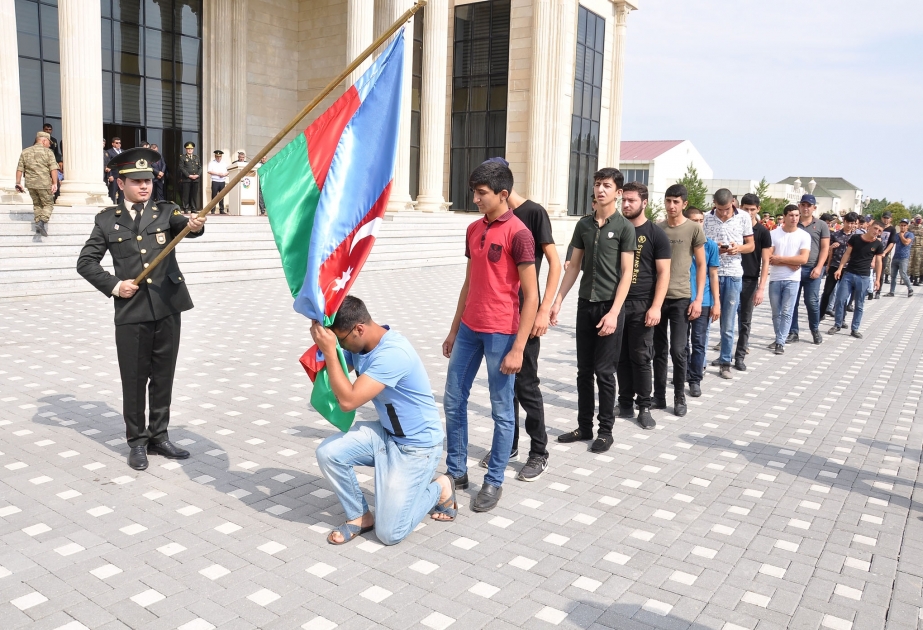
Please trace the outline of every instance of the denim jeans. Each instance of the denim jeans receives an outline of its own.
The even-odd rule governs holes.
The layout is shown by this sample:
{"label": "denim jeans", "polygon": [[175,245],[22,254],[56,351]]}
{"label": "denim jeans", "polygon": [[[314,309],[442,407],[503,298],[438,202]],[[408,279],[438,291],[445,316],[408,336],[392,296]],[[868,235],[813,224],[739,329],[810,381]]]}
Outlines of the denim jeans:
{"label": "denim jeans", "polygon": [[801,269],[801,281],[792,316],[790,332],[798,334],[799,330],[798,315],[799,317],[799,307],[798,305],[803,291],[804,297],[804,301],[808,319],[809,327],[812,332],[818,330],[820,325],[820,289],[824,276],[824,270],[817,279],[811,279],[810,274],[814,267],[812,266],[803,266]]}
{"label": "denim jeans", "polygon": [[666,400],[668,354],[673,365],[673,380],[674,396],[684,396],[688,354],[686,350],[689,322],[687,313],[690,303],[690,298],[668,299],[664,300],[661,310],[661,321],[654,329],[653,390],[654,400]]}
{"label": "denim jeans", "polygon": [[597,417],[599,425],[597,436],[611,435],[615,417],[616,371],[619,358],[625,321],[624,308],[619,312],[616,331],[612,335],[600,336],[597,326],[604,315],[611,310],[613,301],[593,302],[582,298],[578,300],[576,322],[576,340],[578,411],[577,417],[578,427],[584,436],[593,435],[593,413],[596,407],[596,389],[598,388],[599,407]]}
{"label": "denim jeans", "polygon": [[854,305],[854,310],[851,325],[851,331],[858,331],[861,321],[864,308],[864,303],[869,287],[870,280],[868,276],[861,276],[844,270],[838,284],[836,298],[836,325],[842,328],[845,323],[845,310],[847,302],[852,298]]}
{"label": "denim jeans", "polygon": [[447,468],[450,475],[457,478],[467,473],[468,427],[468,400],[471,387],[481,364],[482,358],[486,358],[489,394],[494,428],[488,471],[484,478],[485,482],[497,487],[501,486],[512,449],[515,417],[513,407],[515,374],[505,375],[500,370],[501,363],[512,347],[516,335],[511,334],[475,332],[461,322],[450,357],[443,402],[446,421],[447,449]]}
{"label": "denim jeans", "polygon": [[784,346],[789,333],[798,292],[800,284],[799,280],[778,280],[769,282],[769,296],[776,344]]}
{"label": "denim jeans", "polygon": [[909,258],[905,258],[901,260],[892,259],[890,267],[890,293],[894,293],[896,284],[897,276],[899,273],[905,287],[907,287],[908,291],[912,291],[907,271],[908,269]]}
{"label": "denim jeans", "polygon": [[409,534],[435,505],[441,493],[439,484],[432,480],[442,452],[442,444],[426,447],[400,445],[387,433],[379,422],[358,422],[348,433],[338,433],[325,439],[316,450],[316,459],[321,472],[331,485],[345,511],[347,520],[353,520],[368,512],[369,507],[356,478],[353,466],[372,466],[375,473],[375,533],[384,545],[397,544]]}
{"label": "denim jeans", "polygon": [[720,329],[721,333],[721,346],[719,360],[722,365],[730,365],[734,348],[734,335],[739,301],[742,288],[742,278],[729,276],[719,276],[719,295],[721,303]]}
{"label": "denim jeans", "polygon": [[687,380],[690,384],[702,382],[704,374],[709,328],[711,321],[710,314],[711,306],[703,306],[699,317],[689,322],[689,341],[687,347]]}

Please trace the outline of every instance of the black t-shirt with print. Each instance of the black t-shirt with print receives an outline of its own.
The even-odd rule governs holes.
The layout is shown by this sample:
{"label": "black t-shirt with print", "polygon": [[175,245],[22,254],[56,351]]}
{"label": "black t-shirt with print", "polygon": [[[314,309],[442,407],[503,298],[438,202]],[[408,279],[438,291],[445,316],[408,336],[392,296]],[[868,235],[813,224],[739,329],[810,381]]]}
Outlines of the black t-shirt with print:
{"label": "black t-shirt with print", "polygon": [[671,247],[670,240],[662,229],[650,221],[646,221],[643,225],[635,228],[637,240],[637,247],[634,256],[631,285],[626,299],[652,301],[654,296],[656,285],[656,260],[671,260]]}
{"label": "black t-shirt with print", "polygon": [[884,250],[884,246],[880,240],[876,239],[870,242],[863,239],[863,235],[856,234],[851,237],[848,242],[848,246],[852,248],[845,270],[851,273],[861,276],[868,276],[871,271],[871,265],[875,255],[881,254]]}

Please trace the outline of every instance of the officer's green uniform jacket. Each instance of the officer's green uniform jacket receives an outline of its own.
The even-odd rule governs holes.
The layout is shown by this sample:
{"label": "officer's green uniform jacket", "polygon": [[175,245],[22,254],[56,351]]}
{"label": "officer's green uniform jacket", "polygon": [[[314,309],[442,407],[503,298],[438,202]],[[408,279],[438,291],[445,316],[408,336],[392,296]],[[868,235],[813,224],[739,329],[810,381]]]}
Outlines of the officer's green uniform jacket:
{"label": "officer's green uniform jacket", "polygon": [[[180,178],[181,181],[194,181],[189,179],[190,175],[202,175],[202,166],[198,155],[191,155],[183,154],[180,158],[179,168]],[[202,181],[200,176],[200,179],[195,181]]]}
{"label": "officer's green uniform jacket", "polygon": [[[123,204],[107,208],[96,216],[94,227],[79,256],[76,268],[81,275],[106,296],[112,297],[112,291],[120,280],[134,279],[187,224],[188,220],[174,203],[165,201],[153,203],[148,200],[143,211],[139,234],[134,232],[132,216]],[[141,284],[135,295],[129,299],[115,297],[115,325],[156,321],[172,314],[192,309],[193,305],[173,250]],[[105,270],[100,263],[107,251],[112,255],[115,276]],[[198,233],[190,232],[186,238],[196,238],[204,233],[204,228]]]}

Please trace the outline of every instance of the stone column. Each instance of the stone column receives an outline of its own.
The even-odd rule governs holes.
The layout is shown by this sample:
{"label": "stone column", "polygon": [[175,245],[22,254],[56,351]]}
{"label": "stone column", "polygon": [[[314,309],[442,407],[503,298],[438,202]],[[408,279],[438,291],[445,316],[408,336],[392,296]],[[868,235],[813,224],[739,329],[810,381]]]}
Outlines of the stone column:
{"label": "stone column", "polygon": [[[404,26],[404,39],[405,43],[404,58],[404,78],[402,90],[402,102],[397,154],[392,189],[387,209],[390,212],[414,210],[414,203],[409,194],[410,134],[411,79],[413,55],[413,19]],[[411,0],[389,0],[388,25],[398,19],[412,4]]]}
{"label": "stone column", "polygon": [[19,155],[22,149],[20,95],[20,83],[18,67],[18,59],[15,0],[0,0],[0,188],[5,198],[1,201],[12,201],[5,196],[14,194],[14,177]]}
{"label": "stone column", "polygon": [[522,192],[531,200],[547,206],[549,186],[549,148],[554,136],[554,125],[549,125],[549,121],[555,120],[550,114],[553,98],[558,92],[552,80],[555,33],[558,29],[554,21],[554,6],[552,0],[534,0],[533,5],[531,82],[529,103],[530,107],[529,138],[528,189]]}
{"label": "stone column", "polygon": [[231,119],[231,68],[236,44],[233,40],[232,13],[214,1],[205,1],[203,5],[203,81],[202,85],[203,99],[203,134],[200,144],[195,148],[203,163],[202,190],[207,200],[210,179],[205,172],[205,168],[212,156],[211,152],[217,149],[232,151],[238,149],[229,147],[233,123]]}
{"label": "stone column", "polygon": [[[353,62],[373,41],[373,31],[375,14],[374,9],[374,0],[348,0],[347,11],[347,63]],[[354,72],[350,74],[347,80],[348,85],[354,84],[370,65],[372,58],[368,58]]]}
{"label": "stone column", "polygon": [[417,199],[417,211],[432,212],[446,210],[447,204],[443,196],[445,148],[447,70],[447,47],[449,8],[449,0],[430,0],[425,8],[424,31],[424,51],[422,72],[420,189]]}
{"label": "stone column", "polygon": [[57,204],[63,206],[108,204],[107,189],[102,180],[102,153],[103,123],[100,3],[96,0],[70,0],[61,3],[58,8],[62,120],[62,136],[65,177]]}
{"label": "stone column", "polygon": [[247,21],[248,0],[233,0],[231,16],[231,28],[233,35],[233,43],[230,50],[230,82],[231,86],[230,103],[230,117],[232,124],[230,132],[230,154],[224,158],[229,162],[236,160],[236,151],[243,149],[251,154],[263,147],[246,147],[247,131],[247,63],[248,19]]}
{"label": "stone column", "polygon": [[614,57],[612,65],[612,74],[610,100],[609,136],[607,144],[607,152],[605,166],[618,168],[620,159],[620,147],[622,123],[622,107],[624,83],[624,61],[628,13],[634,8],[624,1],[615,1],[615,16],[616,20],[613,50]]}

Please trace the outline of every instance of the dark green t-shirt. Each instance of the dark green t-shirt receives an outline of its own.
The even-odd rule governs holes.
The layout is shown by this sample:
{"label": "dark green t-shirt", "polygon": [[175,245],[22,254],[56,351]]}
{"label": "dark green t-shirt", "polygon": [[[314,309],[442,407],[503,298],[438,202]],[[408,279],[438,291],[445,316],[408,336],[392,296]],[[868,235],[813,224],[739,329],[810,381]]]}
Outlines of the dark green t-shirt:
{"label": "dark green t-shirt", "polygon": [[570,244],[576,249],[584,250],[581,269],[583,273],[579,286],[578,297],[594,302],[613,301],[621,275],[621,254],[635,251],[637,246],[635,228],[621,213],[615,212],[600,228],[593,214],[582,217],[577,224]]}

